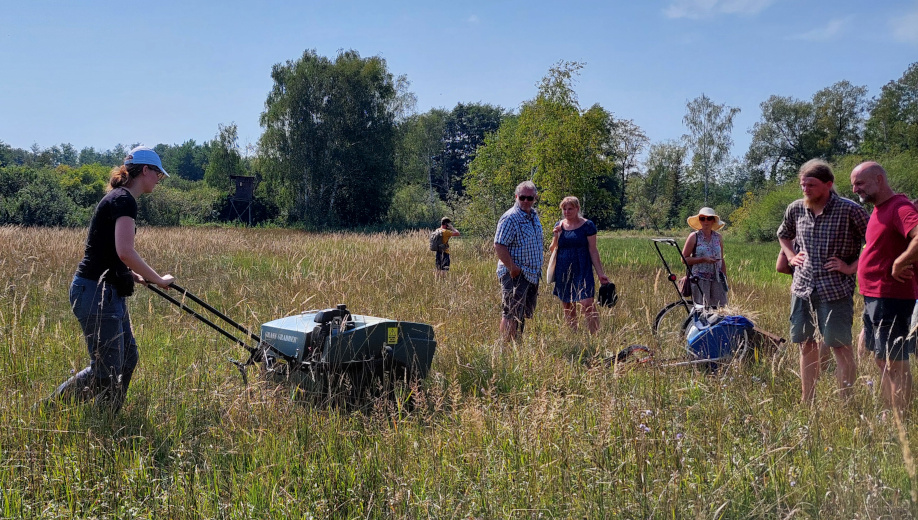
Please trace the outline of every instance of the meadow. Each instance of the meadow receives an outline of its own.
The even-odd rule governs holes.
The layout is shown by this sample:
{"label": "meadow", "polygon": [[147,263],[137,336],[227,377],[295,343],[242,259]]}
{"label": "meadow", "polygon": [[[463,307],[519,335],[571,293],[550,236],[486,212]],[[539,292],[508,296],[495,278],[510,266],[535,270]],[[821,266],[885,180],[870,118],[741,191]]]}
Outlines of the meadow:
{"label": "meadow", "polygon": [[[499,295],[489,241],[454,239],[452,273],[436,281],[425,234],[314,234],[280,229],[140,228],[136,248],[157,269],[248,327],[306,310],[346,303],[354,313],[433,324],[438,345],[430,377],[406,393],[357,408],[312,405],[296,399],[292,388],[252,377],[246,386],[228,358],[244,358],[244,351],[142,287],[129,301],[141,359],[123,411],[115,418],[84,405],[34,406],[88,359],[78,325],[68,308],[67,289],[82,251],[85,229],[0,228],[0,339],[3,392],[0,411],[0,518],[844,518],[913,517],[918,509],[918,488],[910,441],[918,432],[913,421],[899,428],[879,403],[877,370],[870,359],[861,359],[853,399],[837,397],[832,369],[819,380],[816,407],[799,405],[798,354],[792,345],[756,363],[734,364],[714,375],[687,367],[615,367],[601,361],[630,344],[654,345],[650,321],[664,304],[676,298],[648,236],[604,235],[599,239],[601,257],[621,296],[617,307],[601,310],[602,330],[595,336],[564,329],[560,307],[543,286],[537,313],[519,344],[505,345],[498,340]],[[770,332],[786,335],[790,278],[774,272],[776,244],[749,244],[727,237],[726,248],[733,306]]]}

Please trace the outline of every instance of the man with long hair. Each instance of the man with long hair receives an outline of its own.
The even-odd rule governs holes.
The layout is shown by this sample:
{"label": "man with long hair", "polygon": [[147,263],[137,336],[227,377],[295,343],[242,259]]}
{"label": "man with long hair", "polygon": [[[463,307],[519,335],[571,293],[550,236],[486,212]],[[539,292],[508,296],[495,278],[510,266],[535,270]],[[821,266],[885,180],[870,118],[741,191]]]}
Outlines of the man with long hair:
{"label": "man with long hair", "polygon": [[856,364],[852,349],[853,297],[858,260],[864,240],[868,219],[866,211],[854,201],[840,197],[834,190],[834,174],[826,161],[814,159],[801,166],[799,176],[803,197],[789,205],[777,233],[782,250],[790,265],[794,267],[791,300],[790,333],[792,341],[800,345],[800,372],[803,403],[811,403],[815,397],[815,384],[820,372],[819,335],[827,346],[831,348],[837,364],[836,379],[841,395],[848,396],[856,375]]}

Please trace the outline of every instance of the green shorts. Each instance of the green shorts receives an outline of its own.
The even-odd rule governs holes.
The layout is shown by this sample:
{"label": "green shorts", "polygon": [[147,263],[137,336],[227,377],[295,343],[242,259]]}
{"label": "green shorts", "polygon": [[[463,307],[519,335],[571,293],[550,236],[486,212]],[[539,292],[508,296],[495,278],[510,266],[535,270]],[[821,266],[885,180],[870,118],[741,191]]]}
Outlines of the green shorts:
{"label": "green shorts", "polygon": [[823,301],[812,293],[809,299],[799,298],[792,294],[791,299],[790,331],[791,341],[795,343],[800,343],[818,339],[816,333],[818,328],[819,335],[827,346],[834,347],[852,346],[853,302],[853,297],[849,296],[830,301]]}

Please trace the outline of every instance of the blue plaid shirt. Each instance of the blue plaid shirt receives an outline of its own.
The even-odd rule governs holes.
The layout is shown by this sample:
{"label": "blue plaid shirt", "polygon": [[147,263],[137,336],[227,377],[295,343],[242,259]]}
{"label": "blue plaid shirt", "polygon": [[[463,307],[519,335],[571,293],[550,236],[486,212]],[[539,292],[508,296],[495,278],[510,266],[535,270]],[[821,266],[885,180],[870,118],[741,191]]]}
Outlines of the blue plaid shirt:
{"label": "blue plaid shirt", "polygon": [[[522,269],[522,273],[528,281],[534,284],[538,284],[541,276],[541,269],[544,255],[543,250],[544,245],[542,227],[537,213],[534,208],[529,214],[520,209],[518,205],[514,205],[501,216],[498,223],[494,243],[506,246],[514,262]],[[508,268],[499,260],[496,273],[500,276],[508,272]]]}

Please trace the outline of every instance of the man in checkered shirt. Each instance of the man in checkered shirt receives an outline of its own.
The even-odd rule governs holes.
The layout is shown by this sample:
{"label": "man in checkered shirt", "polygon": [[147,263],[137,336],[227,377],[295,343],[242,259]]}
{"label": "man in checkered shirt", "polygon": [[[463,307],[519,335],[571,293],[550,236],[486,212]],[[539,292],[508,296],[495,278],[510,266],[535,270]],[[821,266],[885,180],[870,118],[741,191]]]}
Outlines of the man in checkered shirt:
{"label": "man in checkered shirt", "polygon": [[[856,365],[852,349],[853,297],[859,255],[864,244],[868,215],[862,207],[851,200],[840,197],[833,189],[834,177],[830,166],[825,161],[814,159],[801,166],[799,176],[804,198],[790,204],[777,233],[782,250],[794,269],[791,299],[790,333],[792,342],[800,344],[800,371],[803,403],[811,403],[815,396],[815,384],[820,372],[820,361],[817,331],[827,346],[831,347],[837,364],[836,377],[841,394],[847,397],[856,375]],[[794,250],[795,239],[800,251]]]}
{"label": "man in checkered shirt", "polygon": [[502,316],[500,324],[501,336],[508,341],[514,340],[522,333],[526,318],[532,318],[535,309],[543,259],[543,237],[542,228],[537,211],[533,208],[537,195],[536,186],[530,181],[524,181],[517,186],[515,192],[516,204],[504,213],[498,223],[494,241],[495,252],[498,258],[497,273],[502,288]]}

